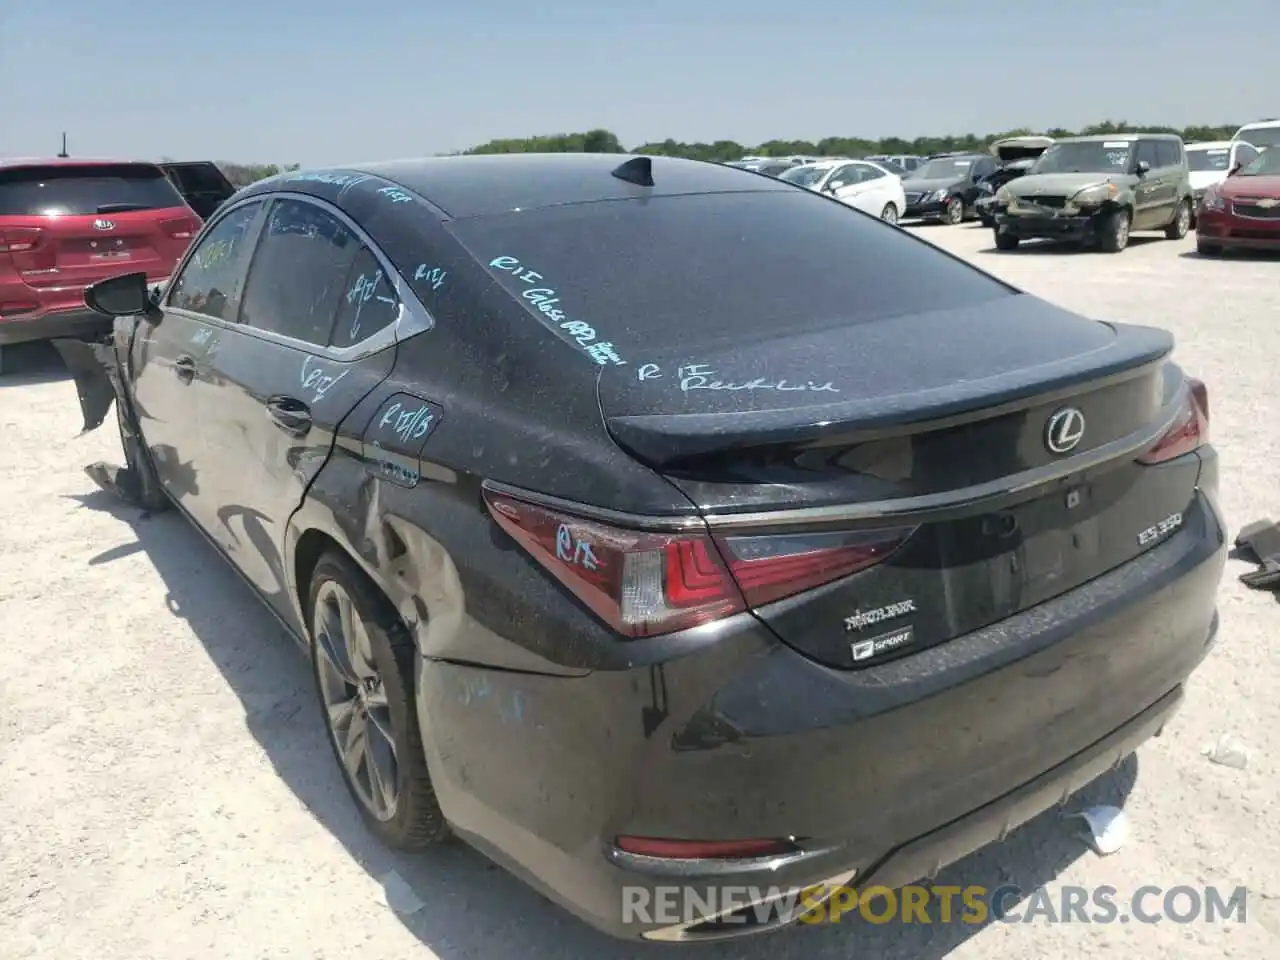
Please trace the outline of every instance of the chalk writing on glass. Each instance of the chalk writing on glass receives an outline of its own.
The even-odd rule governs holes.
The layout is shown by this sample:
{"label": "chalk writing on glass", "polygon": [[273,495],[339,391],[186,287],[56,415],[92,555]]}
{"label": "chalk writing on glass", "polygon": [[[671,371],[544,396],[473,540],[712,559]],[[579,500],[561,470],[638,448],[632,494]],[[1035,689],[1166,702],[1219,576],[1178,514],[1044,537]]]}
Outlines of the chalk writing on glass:
{"label": "chalk writing on glass", "polygon": [[439,290],[444,284],[447,273],[439,268],[431,268],[426,264],[420,264],[416,269],[413,277],[414,281],[429,281],[433,290]]}
{"label": "chalk writing on glass", "polygon": [[575,538],[572,531],[568,525],[562,524],[558,527],[556,542],[556,557],[563,561],[583,568],[589,571],[598,571],[598,561],[594,554],[591,544],[584,540]]}
{"label": "chalk writing on glass", "polygon": [[205,345],[210,339],[213,332],[212,328],[208,327],[201,327],[196,330],[191,338],[193,345]]}
{"label": "chalk writing on glass", "polygon": [[509,273],[529,288],[522,291],[521,297],[533,306],[540,313],[575,340],[594,361],[601,365],[612,364],[625,365],[626,361],[620,357],[612,343],[599,340],[597,331],[590,324],[569,318],[560,304],[561,300],[553,288],[535,285],[544,280],[543,275],[524,266],[516,257],[500,256],[490,261],[489,268]]}
{"label": "chalk writing on glass", "polygon": [[422,438],[431,427],[433,416],[428,406],[424,404],[415,408],[404,408],[401,403],[397,402],[391,405],[380,419],[377,429],[381,431],[389,427],[392,433],[406,442]]}
{"label": "chalk writing on glass", "polygon": [[681,390],[685,392],[702,389],[728,391],[744,391],[767,390],[782,392],[797,392],[802,391],[840,393],[839,389],[830,382],[819,383],[812,380],[796,382],[786,379],[774,379],[767,377],[755,378],[747,381],[735,382],[716,379],[716,371],[707,364],[691,363],[678,367],[677,374]]}
{"label": "chalk writing on glass", "polygon": [[376,271],[371,274],[361,274],[353,284],[347,295],[347,303],[357,305],[353,316],[349,333],[350,338],[353,342],[358,339],[361,323],[361,316],[364,304],[374,299],[392,305],[396,303],[396,299],[377,294],[377,288],[384,275]]}
{"label": "chalk writing on glass", "polygon": [[335,375],[313,357],[309,355],[304,358],[301,369],[301,385],[304,391],[311,396],[313,402],[317,402],[325,396],[327,392],[347,375],[348,371],[343,371]]}
{"label": "chalk writing on glass", "polygon": [[411,202],[413,198],[410,194],[396,187],[385,187],[378,190],[377,193],[385,197],[394,203],[400,203]]}

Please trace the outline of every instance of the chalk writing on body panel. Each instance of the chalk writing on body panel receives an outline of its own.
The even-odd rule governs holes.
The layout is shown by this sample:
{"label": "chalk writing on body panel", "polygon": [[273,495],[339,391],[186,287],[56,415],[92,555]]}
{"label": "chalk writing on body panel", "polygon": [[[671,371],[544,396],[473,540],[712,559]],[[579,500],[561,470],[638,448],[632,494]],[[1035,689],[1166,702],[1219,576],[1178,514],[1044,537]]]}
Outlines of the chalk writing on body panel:
{"label": "chalk writing on body panel", "polygon": [[398,393],[383,401],[366,429],[363,444],[365,458],[381,477],[403,486],[415,486],[420,479],[419,458],[430,436],[441,420],[442,408],[422,398],[407,394]]}
{"label": "chalk writing on body panel", "polygon": [[342,369],[340,364],[329,363],[308,354],[302,362],[300,381],[304,399],[312,403],[318,402],[326,396],[329,391],[348,375],[349,370]]}
{"label": "chalk writing on body panel", "polygon": [[517,258],[500,255],[489,262],[489,268],[511,275],[526,288],[520,293],[521,298],[535,308],[555,329],[563,331],[581,347],[593,361],[601,365],[625,365],[626,361],[619,356],[612,342],[601,341],[595,328],[581,320],[570,318],[562,307],[560,298],[554,288],[541,285],[545,279],[543,275],[528,267]]}
{"label": "chalk writing on body panel", "polygon": [[[769,390],[780,392],[806,392],[839,393],[839,389],[829,381],[779,379],[771,377],[759,377],[743,381],[720,380],[715,369],[708,364],[690,363],[676,367],[675,379],[681,391],[708,390],[740,392],[745,391]],[[637,370],[637,379],[641,382],[664,379],[664,371],[657,363],[644,363]]]}

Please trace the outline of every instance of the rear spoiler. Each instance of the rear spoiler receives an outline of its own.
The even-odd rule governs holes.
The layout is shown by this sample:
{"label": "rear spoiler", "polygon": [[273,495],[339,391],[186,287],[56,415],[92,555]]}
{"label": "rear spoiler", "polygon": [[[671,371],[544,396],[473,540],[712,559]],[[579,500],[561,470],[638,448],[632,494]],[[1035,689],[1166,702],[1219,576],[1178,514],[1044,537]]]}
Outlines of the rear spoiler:
{"label": "rear spoiler", "polygon": [[615,441],[648,464],[658,467],[694,457],[755,447],[810,442],[830,435],[835,427],[846,442],[874,440],[890,434],[940,428],[946,425],[1075,394],[1085,385],[1090,389],[1143,375],[1172,355],[1173,338],[1162,329],[1114,324],[1115,341],[1104,351],[1072,357],[1051,365],[1017,369],[979,380],[958,382],[909,394],[863,397],[853,400],[780,409],[733,412],[616,415],[605,419]]}

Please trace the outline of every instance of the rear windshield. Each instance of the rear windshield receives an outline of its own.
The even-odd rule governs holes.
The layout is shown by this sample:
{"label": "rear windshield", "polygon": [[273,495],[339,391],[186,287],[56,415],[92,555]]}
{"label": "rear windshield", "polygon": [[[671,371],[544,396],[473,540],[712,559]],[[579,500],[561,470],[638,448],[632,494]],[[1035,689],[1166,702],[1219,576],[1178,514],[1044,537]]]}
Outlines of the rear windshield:
{"label": "rear windshield", "polygon": [[698,353],[708,347],[754,341],[941,309],[962,308],[1010,295],[1012,291],[995,279],[882,221],[807,191],[780,190],[573,204],[501,216],[454,221],[449,228],[490,273],[539,320],[601,364],[633,362],[638,351],[651,352],[657,343]]}
{"label": "rear windshield", "polygon": [[1186,153],[1190,170],[1198,172],[1213,171],[1225,171],[1229,168],[1230,148],[1212,148],[1210,149],[1188,149]]}
{"label": "rear windshield", "polygon": [[148,164],[105,164],[99,165],[37,166],[7,169],[0,167],[0,216],[89,215],[184,206],[184,200],[160,169]]}
{"label": "rear windshield", "polygon": [[1258,148],[1263,149],[1274,147],[1280,145],[1280,125],[1241,131],[1236,134],[1236,139],[1242,140]]}

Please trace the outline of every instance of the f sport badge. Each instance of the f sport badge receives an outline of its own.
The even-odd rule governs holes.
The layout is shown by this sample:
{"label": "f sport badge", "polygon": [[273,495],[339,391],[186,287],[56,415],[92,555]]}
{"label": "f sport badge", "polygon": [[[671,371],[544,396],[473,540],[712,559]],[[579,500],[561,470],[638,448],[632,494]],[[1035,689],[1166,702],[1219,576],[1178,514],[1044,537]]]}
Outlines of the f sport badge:
{"label": "f sport badge", "polygon": [[887,653],[910,644],[913,640],[913,629],[910,625],[869,639],[857,641],[850,645],[852,659],[856,662],[862,662]]}

